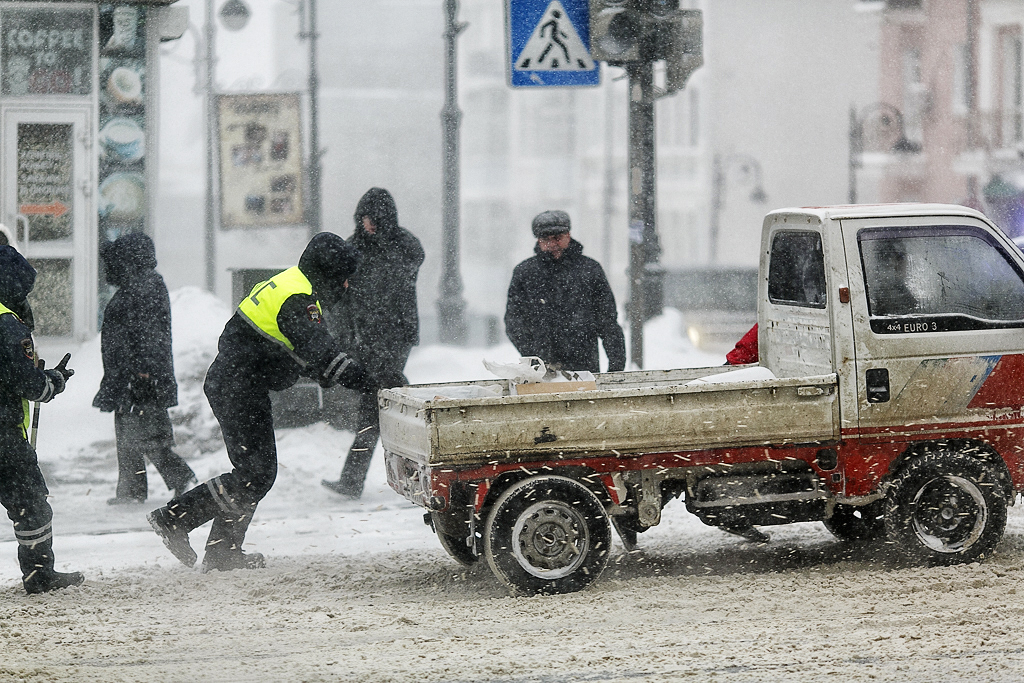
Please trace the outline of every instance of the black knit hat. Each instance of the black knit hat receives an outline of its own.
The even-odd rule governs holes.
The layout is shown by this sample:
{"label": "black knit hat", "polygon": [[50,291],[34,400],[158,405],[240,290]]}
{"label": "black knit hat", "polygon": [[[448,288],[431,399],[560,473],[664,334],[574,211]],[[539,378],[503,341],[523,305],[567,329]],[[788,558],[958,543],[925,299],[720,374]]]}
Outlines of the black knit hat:
{"label": "black knit hat", "polygon": [[565,211],[557,210],[549,210],[539,214],[533,219],[532,226],[533,235],[537,238],[556,235],[569,232],[571,227],[569,215]]}

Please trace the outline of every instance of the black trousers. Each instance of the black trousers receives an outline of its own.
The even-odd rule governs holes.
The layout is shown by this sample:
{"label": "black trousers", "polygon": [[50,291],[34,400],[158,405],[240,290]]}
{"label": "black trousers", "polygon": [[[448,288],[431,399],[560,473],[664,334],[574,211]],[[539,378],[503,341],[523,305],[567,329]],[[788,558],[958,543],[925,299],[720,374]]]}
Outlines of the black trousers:
{"label": "black trousers", "polygon": [[[341,486],[349,493],[356,496],[361,495],[365,481],[380,434],[379,419],[379,412],[376,393],[363,393],[360,398],[357,420],[358,425],[356,435],[348,453],[340,477]],[[368,372],[375,377],[390,377],[402,374],[412,347],[402,349],[398,355],[371,357],[366,364]]]}
{"label": "black trousers", "polygon": [[240,552],[248,526],[259,502],[271,489],[277,475],[277,456],[269,389],[224,361],[218,356],[208,372],[204,390],[221,428],[232,469],[192,489],[168,504],[169,511],[185,529],[191,530],[212,519],[213,525],[206,546],[207,552],[224,553]]}
{"label": "black trousers", "polygon": [[149,459],[157,469],[168,489],[173,490],[181,488],[194,477],[194,472],[182,458],[171,449],[174,443],[173,431],[167,409],[159,406],[136,406],[132,412],[116,412],[114,416],[119,474],[116,494],[118,498],[132,498],[145,501],[148,493],[148,485],[145,458]]}
{"label": "black trousers", "polygon": [[3,427],[0,431],[0,501],[14,525],[15,535],[18,542],[18,557],[23,577],[27,578],[36,572],[48,573],[53,571],[54,561],[52,550],[52,509],[47,501],[48,489],[38,465],[36,453],[19,428]]}

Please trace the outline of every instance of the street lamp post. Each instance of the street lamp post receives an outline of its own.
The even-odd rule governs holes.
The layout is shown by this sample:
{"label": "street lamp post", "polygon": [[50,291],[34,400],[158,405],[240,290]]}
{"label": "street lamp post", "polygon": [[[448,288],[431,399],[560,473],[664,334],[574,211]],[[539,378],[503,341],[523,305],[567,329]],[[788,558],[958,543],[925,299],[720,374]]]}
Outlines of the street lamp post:
{"label": "street lamp post", "polygon": [[717,260],[717,254],[720,231],[720,217],[724,204],[725,189],[729,171],[733,169],[739,170],[744,176],[752,179],[753,188],[749,197],[750,201],[760,203],[767,201],[767,196],[763,188],[763,176],[761,164],[753,157],[745,154],[733,154],[723,155],[715,153],[712,162],[712,192],[711,215],[709,235],[709,260],[713,265]]}
{"label": "street lamp post", "polygon": [[877,116],[877,126],[884,131],[894,131],[894,142],[888,150],[899,153],[916,153],[921,151],[921,145],[907,139],[903,114],[898,108],[885,102],[876,102],[865,107],[859,113],[855,105],[851,105],[849,116],[848,194],[848,204],[858,204],[857,177],[857,169],[863,165],[864,141],[864,128],[867,122]]}
{"label": "street lamp post", "polygon": [[318,61],[318,44],[317,11],[316,0],[306,0],[308,9],[308,31],[300,33],[300,37],[309,40],[308,75],[310,156],[308,169],[309,201],[306,219],[310,238],[322,231],[322,167],[321,160],[323,152],[320,146],[319,123],[319,84]]}
{"label": "street lamp post", "polygon": [[441,113],[443,138],[442,201],[442,275],[438,305],[440,342],[448,344],[464,344],[466,340],[465,302],[462,296],[463,286],[459,269],[460,193],[459,129],[461,117],[457,99],[457,37],[468,25],[457,21],[458,0],[445,0],[444,7],[446,20],[444,37],[446,42],[445,79],[445,103]]}

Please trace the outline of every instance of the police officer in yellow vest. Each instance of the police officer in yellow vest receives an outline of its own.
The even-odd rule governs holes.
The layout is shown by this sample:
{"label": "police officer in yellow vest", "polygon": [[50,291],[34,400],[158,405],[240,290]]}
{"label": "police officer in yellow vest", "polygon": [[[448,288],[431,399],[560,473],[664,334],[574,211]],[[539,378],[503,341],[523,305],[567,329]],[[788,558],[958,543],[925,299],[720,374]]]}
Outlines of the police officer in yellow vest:
{"label": "police officer in yellow vest", "polygon": [[0,246],[0,499],[14,525],[24,589],[31,595],[82,584],[84,578],[80,572],[55,572],[52,548],[52,510],[47,501],[48,489],[38,466],[36,453],[28,440],[30,401],[47,402],[63,391],[67,379],[74,372],[66,367],[67,358],[54,369],[40,370],[34,361],[35,349],[29,326],[32,319],[27,297],[34,285],[36,271],[12,246]]}
{"label": "police officer in yellow vest", "polygon": [[327,306],[338,298],[348,277],[356,270],[360,257],[358,251],[334,233],[320,233],[309,242],[297,265],[254,287],[227,323],[218,343],[219,353],[208,372],[204,390],[220,424],[232,469],[190,490],[149,514],[150,524],[177,559],[190,568],[198,558],[189,543],[188,532],[213,519],[202,565],[203,571],[264,567],[264,557],[258,553],[242,553],[242,542],[257,505],[273,485],[278,468],[269,391],[289,388],[303,375],[317,379],[324,388],[338,384],[363,391],[376,391],[378,385],[340,347],[321,321],[321,300]]}

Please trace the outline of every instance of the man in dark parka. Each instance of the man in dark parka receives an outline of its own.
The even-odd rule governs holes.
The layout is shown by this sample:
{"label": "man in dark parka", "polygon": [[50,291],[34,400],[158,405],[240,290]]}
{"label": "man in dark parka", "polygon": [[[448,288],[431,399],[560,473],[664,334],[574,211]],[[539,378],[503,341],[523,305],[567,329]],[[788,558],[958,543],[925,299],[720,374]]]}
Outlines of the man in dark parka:
{"label": "man in dark parka", "polygon": [[145,502],[148,492],[145,457],[151,461],[175,497],[196,482],[192,468],[172,449],[174,438],[167,408],[177,404],[177,387],[173,367],[170,302],[166,285],[156,270],[155,244],[145,233],[131,233],[105,244],[99,250],[105,266],[107,282],[119,288],[105,308],[101,332],[101,345],[104,375],[92,405],[105,412],[114,412],[119,472],[116,496],[108,500],[108,504]]}
{"label": "man in dark parka", "polygon": [[300,375],[316,379],[324,389],[338,384],[374,395],[380,386],[351,358],[322,322],[322,301],[326,304],[337,301],[346,281],[359,265],[359,253],[340,236],[325,232],[312,237],[296,265],[255,286],[226,324],[218,342],[218,354],[207,373],[204,390],[221,429],[232,469],[184,493],[148,515],[149,522],[169,550],[182,564],[192,567],[198,558],[189,541],[188,532],[213,519],[202,565],[203,571],[262,568],[266,564],[261,553],[243,553],[242,543],[258,504],[274,485],[278,466],[270,393],[294,386]]}
{"label": "man in dark parka", "polygon": [[604,345],[610,373],[625,368],[625,345],[623,332],[617,321],[617,312],[613,293],[600,263],[582,254],[583,246],[570,237],[570,220],[567,212],[555,210],[542,212],[532,222],[532,232],[538,240],[534,256],[518,264],[514,270],[508,293],[505,321],[507,335],[522,356],[538,356],[548,364],[567,370],[600,371],[598,340]]}
{"label": "man in dark parka", "polygon": [[36,271],[12,246],[0,246],[0,500],[13,524],[18,547],[17,552],[26,592],[31,594],[47,592],[81,584],[85,580],[80,572],[56,572],[52,547],[52,510],[48,502],[48,489],[39,467],[36,453],[28,438],[30,401],[47,402],[63,391],[73,371],[66,368],[67,357],[53,369],[40,369],[35,362],[35,350],[30,328],[32,317],[27,298],[34,286]]}
{"label": "man in dark parka", "polygon": [[[424,259],[424,251],[418,239],[409,231],[399,226],[395,201],[387,189],[371,188],[361,197],[354,214],[355,230],[348,242],[358,248],[363,257],[357,272],[352,276],[336,310],[338,333],[351,344],[355,357],[371,375],[380,379],[384,387],[407,384],[403,371],[412,347],[419,343],[419,324],[416,291],[418,271]],[[357,434],[348,454],[339,481],[321,481],[326,488],[351,498],[360,498],[379,433],[379,420],[376,393],[360,396]]]}

